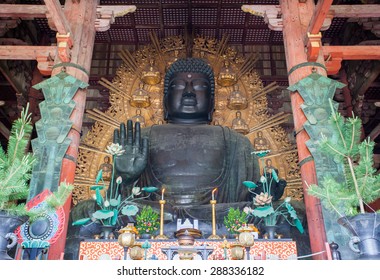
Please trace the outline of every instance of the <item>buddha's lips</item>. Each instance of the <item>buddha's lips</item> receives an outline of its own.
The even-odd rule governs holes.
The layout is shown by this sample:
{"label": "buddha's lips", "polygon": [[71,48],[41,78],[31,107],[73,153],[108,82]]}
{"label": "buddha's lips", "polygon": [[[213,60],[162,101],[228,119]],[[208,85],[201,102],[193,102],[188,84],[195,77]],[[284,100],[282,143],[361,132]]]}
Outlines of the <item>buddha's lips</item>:
{"label": "buddha's lips", "polygon": [[197,105],[197,102],[196,95],[192,93],[184,93],[182,96],[181,103],[182,105],[187,106],[193,106]]}

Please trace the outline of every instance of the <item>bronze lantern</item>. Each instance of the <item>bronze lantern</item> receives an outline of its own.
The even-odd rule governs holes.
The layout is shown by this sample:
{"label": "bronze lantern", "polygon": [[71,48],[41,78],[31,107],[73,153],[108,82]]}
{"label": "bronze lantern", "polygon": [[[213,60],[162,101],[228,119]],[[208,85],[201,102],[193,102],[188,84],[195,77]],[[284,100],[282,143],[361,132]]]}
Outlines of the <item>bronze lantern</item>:
{"label": "bronze lantern", "polygon": [[133,260],[142,260],[144,257],[144,250],[142,248],[142,244],[140,243],[136,243],[131,247],[130,252],[130,258]]}
{"label": "bronze lantern", "polygon": [[123,228],[118,231],[120,234],[118,238],[118,242],[124,249],[124,260],[128,259],[127,258],[127,256],[128,248],[132,246],[135,242],[135,238],[137,233],[138,233],[136,229],[133,225],[134,224],[128,224],[127,226]]}
{"label": "bronze lantern", "polygon": [[231,253],[231,259],[234,260],[243,260],[244,258],[244,246],[239,243],[232,243],[231,245],[230,243]]}
{"label": "bronze lantern", "polygon": [[254,243],[254,237],[252,233],[253,231],[253,229],[247,226],[243,226],[243,227],[239,229],[240,235],[239,233],[238,239],[240,244],[245,247],[246,251],[246,259],[249,260],[250,258],[250,248]]}

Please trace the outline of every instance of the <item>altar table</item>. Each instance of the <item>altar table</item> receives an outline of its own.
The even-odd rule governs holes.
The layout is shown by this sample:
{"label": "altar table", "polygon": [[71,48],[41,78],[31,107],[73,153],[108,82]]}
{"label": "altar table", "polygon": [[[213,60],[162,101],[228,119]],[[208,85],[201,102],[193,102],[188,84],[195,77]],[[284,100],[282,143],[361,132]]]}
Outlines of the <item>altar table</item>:
{"label": "altar table", "polygon": [[[296,242],[289,239],[269,240],[263,239],[255,240],[255,244],[251,247],[250,252],[251,259],[277,259],[282,260],[297,259],[297,253]],[[118,244],[117,240],[111,240],[91,239],[80,242],[79,255],[79,259],[84,260],[97,260],[101,259],[122,260],[124,255],[124,249]],[[159,260],[167,260],[167,256],[162,252],[161,248],[167,248],[171,246],[178,246],[178,242],[177,239],[171,239],[167,240],[148,240],[152,247],[147,251],[148,259],[153,255]],[[213,247],[213,252],[208,256],[208,260],[221,259],[224,255],[224,250],[221,246],[224,240],[195,239],[194,247],[206,246]],[[227,249],[228,258],[230,259],[230,249]],[[140,239],[135,241],[143,243],[145,240]],[[228,242],[232,243],[237,240],[229,239]]]}

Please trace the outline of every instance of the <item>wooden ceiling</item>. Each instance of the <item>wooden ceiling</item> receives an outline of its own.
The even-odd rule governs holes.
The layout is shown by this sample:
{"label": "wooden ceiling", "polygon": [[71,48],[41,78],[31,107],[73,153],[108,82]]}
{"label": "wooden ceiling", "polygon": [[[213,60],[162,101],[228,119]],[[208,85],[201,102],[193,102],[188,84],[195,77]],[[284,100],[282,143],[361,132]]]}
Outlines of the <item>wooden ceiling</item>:
{"label": "wooden ceiling", "polygon": [[[169,36],[183,34],[191,30],[193,34],[216,38],[220,40],[224,34],[229,34],[229,45],[235,47],[240,51],[247,54],[259,51],[261,55],[261,60],[256,66],[265,84],[275,81],[285,88],[287,87],[286,63],[284,57],[282,32],[270,30],[262,17],[243,12],[241,8],[242,4],[269,5],[279,5],[278,0],[131,0],[100,0],[100,5],[135,5],[137,8],[135,12],[116,18],[110,29],[104,32],[97,32],[93,60],[93,67],[90,78],[90,87],[100,89],[100,97],[89,96],[89,101],[97,102],[99,108],[106,109],[108,105],[107,97],[108,91],[97,83],[102,76],[110,80],[121,63],[118,53],[123,47],[132,51],[151,42],[149,38],[149,32],[155,32],[160,39]],[[28,44],[40,44],[42,40],[49,40],[54,44],[56,32],[50,29],[46,18],[37,18],[18,25],[15,29],[23,29],[20,35],[11,30],[2,36],[8,38],[15,36],[19,39],[26,36],[30,37]],[[368,87],[364,95],[362,115],[366,115],[365,131],[366,135],[370,134],[379,123],[380,117],[379,107],[373,107],[376,102],[380,102],[380,79],[376,78]],[[334,18],[329,29],[323,32],[322,42],[330,44],[342,44],[345,30],[351,21],[347,18]],[[15,108],[16,96],[16,90],[7,74],[3,72],[0,76],[0,89],[5,100],[9,100],[9,104]],[[286,95],[278,91],[269,95],[269,106],[273,105],[273,113],[290,107],[285,104],[290,101]],[[43,0],[4,0],[0,3],[44,5]],[[0,119],[7,127],[13,117],[8,116],[10,111],[0,107]],[[364,30],[367,37],[359,38],[355,44],[370,39],[378,42],[378,37],[369,30]],[[332,4],[363,4],[358,0],[337,0]],[[338,92],[337,98],[342,104],[341,109],[345,110],[343,93]],[[380,142],[379,135],[375,141]],[[35,34],[32,26],[35,26]]]}

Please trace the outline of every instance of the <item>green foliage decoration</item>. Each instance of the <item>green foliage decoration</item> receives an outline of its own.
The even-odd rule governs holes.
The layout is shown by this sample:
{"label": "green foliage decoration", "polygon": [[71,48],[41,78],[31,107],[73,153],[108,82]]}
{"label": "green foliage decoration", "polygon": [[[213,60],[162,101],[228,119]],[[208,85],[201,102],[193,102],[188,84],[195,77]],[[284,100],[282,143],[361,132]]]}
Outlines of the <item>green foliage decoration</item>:
{"label": "green foliage decoration", "polygon": [[152,209],[151,206],[144,206],[136,217],[136,227],[140,235],[141,234],[154,234],[159,228],[159,214]]}
{"label": "green foliage decoration", "polygon": [[248,220],[247,214],[239,209],[240,208],[234,208],[230,207],[227,216],[224,217],[224,224],[229,232],[232,234],[238,234],[239,232],[238,230],[244,225],[242,224],[246,224]]}
{"label": "green foliage decoration", "polygon": [[361,130],[362,125],[361,120],[357,117],[353,117],[345,119],[341,114],[335,111],[330,100],[330,106],[332,110],[332,114],[329,120],[338,135],[337,140],[322,134],[320,142],[321,151],[328,157],[332,157],[337,162],[343,164],[344,169],[343,180],[338,181],[329,174],[326,174],[319,186],[313,184],[308,187],[308,194],[319,198],[323,204],[327,209],[332,210],[340,217],[349,216],[353,216],[357,214],[366,212],[365,206],[374,201],[380,198],[380,174],[376,174],[376,170],[374,166],[373,156],[374,142],[369,139],[360,142]]}

